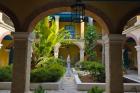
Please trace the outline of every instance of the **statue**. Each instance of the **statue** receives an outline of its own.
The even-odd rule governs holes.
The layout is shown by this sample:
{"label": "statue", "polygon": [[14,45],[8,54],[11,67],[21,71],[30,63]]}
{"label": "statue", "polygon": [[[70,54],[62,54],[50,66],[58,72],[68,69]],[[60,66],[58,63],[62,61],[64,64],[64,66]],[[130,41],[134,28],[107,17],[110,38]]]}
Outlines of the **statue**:
{"label": "statue", "polygon": [[67,61],[67,71],[66,76],[70,77],[71,76],[71,72],[70,68],[71,70],[70,65],[70,55],[68,55],[67,58],[66,63]]}

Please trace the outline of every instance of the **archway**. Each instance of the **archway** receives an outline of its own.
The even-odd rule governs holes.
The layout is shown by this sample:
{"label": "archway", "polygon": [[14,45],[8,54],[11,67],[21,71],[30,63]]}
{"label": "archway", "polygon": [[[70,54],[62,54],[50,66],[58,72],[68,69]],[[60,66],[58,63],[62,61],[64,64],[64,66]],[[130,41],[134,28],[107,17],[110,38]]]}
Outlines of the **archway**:
{"label": "archway", "polygon": [[122,50],[123,55],[122,53],[123,57],[123,64],[125,71],[126,69],[126,74],[133,74],[130,72],[135,71],[133,72],[137,73],[137,68],[138,70],[137,65],[137,55],[136,57],[137,53],[135,48],[136,44],[136,43],[134,39],[130,37],[128,37],[123,47],[123,52]]}
{"label": "archway", "polygon": [[[86,6],[86,8],[85,15],[88,16],[89,16],[95,19],[95,21],[99,24],[102,29],[103,34],[109,34],[109,30],[113,28],[111,28],[111,23],[107,17],[105,16],[107,15],[105,15],[100,11],[96,9],[89,7],[91,6]],[[66,7],[60,6],[56,8],[48,9],[47,11],[45,10],[39,12],[41,13],[34,15],[35,14],[31,15],[35,18],[31,18],[34,20],[31,20],[28,26],[28,32],[32,32],[35,26],[39,21],[40,20],[48,15],[50,15],[62,12],[70,12],[71,11],[70,7]]]}
{"label": "archway", "polygon": [[59,49],[59,58],[61,58],[65,60],[67,60],[68,54],[70,56],[71,64],[73,64],[73,66],[76,62],[80,61],[80,48],[74,44],[69,44],[71,45],[68,45],[64,46],[66,45],[61,45]]}
{"label": "archway", "polygon": [[0,58],[1,62],[0,60],[2,66],[6,66],[10,64],[8,63],[13,63],[13,59],[12,55],[13,57],[13,52],[11,51],[13,48],[13,38],[11,34],[11,33],[15,31],[14,26],[11,20],[5,13],[1,12],[0,13],[0,24],[1,22],[0,28],[0,32],[1,30],[0,35],[0,46],[1,44],[0,52]]}
{"label": "archway", "polygon": [[[25,91],[29,91],[29,76],[31,75],[28,75],[30,71],[30,62],[29,64],[30,58],[29,59],[30,55],[30,52],[32,52],[27,50],[30,50],[31,43],[29,42],[28,44],[27,41],[26,42],[28,36],[29,36],[28,33],[29,32],[32,32],[33,31],[35,26],[39,20],[47,16],[55,13],[61,12],[65,11],[64,12],[70,11],[70,8],[69,7],[65,7],[61,6],[61,7],[51,9],[47,9],[47,11],[45,10],[46,11],[41,11],[39,14],[37,11],[37,15],[35,12],[36,15],[31,18],[34,20],[26,20],[29,21],[29,25],[27,24],[26,26],[28,27],[25,27],[25,29],[28,28],[28,32],[26,33],[23,33],[22,35],[25,40],[26,38],[25,42],[24,39],[22,42],[26,43],[27,45],[28,46],[24,45],[26,46],[22,48],[26,50],[21,52],[23,52],[22,56],[23,55],[25,57],[21,58],[24,60],[20,60],[21,62],[19,63],[23,62],[27,62],[26,63],[22,63],[23,65],[23,67],[22,66],[21,64],[16,63],[15,70],[16,70],[16,65],[17,66],[19,66],[19,67],[17,67],[17,68],[22,67],[22,69],[20,68],[21,69],[19,72],[17,71],[14,76],[19,75],[18,73],[22,71],[25,73],[21,74],[23,76],[24,82],[23,80],[21,84],[24,86],[20,89],[17,89],[17,88],[19,84],[15,83],[18,82],[18,78],[17,80],[15,79],[13,84],[13,88],[12,88],[14,93],[19,92],[16,90],[22,91],[20,92]],[[107,17],[105,19],[103,18],[99,15],[92,13],[95,11],[90,11],[91,8],[89,6],[86,11],[86,13],[87,15],[92,17],[95,18],[96,22],[100,25],[102,34],[104,35],[109,33],[109,30],[112,28],[108,28],[112,26],[111,25],[107,25],[109,24],[107,23],[112,24],[107,21],[104,20],[108,20]],[[20,81],[23,78],[19,78]],[[19,60],[18,57],[17,60]],[[26,87],[27,85],[28,87],[28,88]],[[83,52],[82,50],[81,52]],[[28,73],[27,71],[28,69]],[[102,16],[102,13],[101,14]],[[17,52],[18,54],[18,51]]]}

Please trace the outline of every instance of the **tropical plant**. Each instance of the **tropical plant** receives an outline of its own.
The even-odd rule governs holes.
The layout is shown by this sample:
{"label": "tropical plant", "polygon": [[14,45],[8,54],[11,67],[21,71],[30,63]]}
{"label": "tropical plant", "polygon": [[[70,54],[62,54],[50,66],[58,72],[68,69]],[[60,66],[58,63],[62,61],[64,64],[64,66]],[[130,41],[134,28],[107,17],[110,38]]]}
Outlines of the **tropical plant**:
{"label": "tropical plant", "polygon": [[12,66],[10,65],[5,67],[0,67],[0,80],[1,82],[5,82],[12,81]]}
{"label": "tropical plant", "polygon": [[66,66],[66,64],[65,60],[58,58],[52,57],[46,58],[47,57],[44,58],[38,63],[36,67],[43,66],[44,65],[49,66],[49,65],[57,63],[63,66]]}
{"label": "tropical plant", "polygon": [[34,93],[48,93],[46,92],[45,91],[42,87],[43,86],[40,86],[36,89],[35,89]]}
{"label": "tropical plant", "polygon": [[35,27],[34,31],[36,35],[36,40],[33,44],[33,53],[32,60],[35,66],[41,59],[47,57],[47,58],[53,55],[51,52],[53,51],[54,46],[58,43],[64,42],[65,40],[65,38],[69,38],[69,34],[70,35],[68,31],[67,31],[63,28],[62,28],[59,30],[57,30],[57,27],[54,20],[51,21],[47,20],[51,18],[49,17],[50,16],[46,17],[39,22]]}
{"label": "tropical plant", "polygon": [[104,90],[96,86],[92,88],[86,93],[103,93],[104,91]]}
{"label": "tropical plant", "polygon": [[91,25],[87,24],[85,35],[85,52],[87,56],[87,60],[92,61],[96,59],[96,52],[93,51],[93,50],[95,47],[97,43],[97,41],[99,38],[99,36],[96,31],[96,26],[95,25]]}

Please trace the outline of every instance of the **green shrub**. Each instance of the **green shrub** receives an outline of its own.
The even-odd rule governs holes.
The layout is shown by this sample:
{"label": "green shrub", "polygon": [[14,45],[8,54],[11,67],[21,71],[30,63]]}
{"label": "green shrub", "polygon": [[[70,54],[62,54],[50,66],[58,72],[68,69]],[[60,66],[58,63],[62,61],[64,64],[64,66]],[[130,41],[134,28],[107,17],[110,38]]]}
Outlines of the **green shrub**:
{"label": "green shrub", "polygon": [[90,73],[93,77],[95,81],[101,82],[105,82],[105,69],[104,65],[99,62],[94,62],[96,61],[92,62],[94,61],[83,61],[85,62],[81,62],[79,63],[80,67],[79,65],[80,69],[81,70],[86,71],[90,72]]}
{"label": "green shrub", "polygon": [[89,66],[89,68],[88,69],[92,76],[94,77],[95,81],[104,82],[105,82],[105,68],[101,63],[97,62],[92,62]]}
{"label": "green shrub", "polygon": [[8,82],[12,81],[12,66],[7,66],[5,67],[0,67],[0,81],[3,82]]}
{"label": "green shrub", "polygon": [[92,88],[86,93],[103,93],[104,91],[104,90],[96,86]]}
{"label": "green shrub", "polygon": [[65,69],[63,66],[57,63],[53,64],[52,64],[41,67],[39,67],[31,71],[31,82],[56,82],[57,81],[64,75]]}
{"label": "green shrub", "polygon": [[46,70],[48,71],[47,76],[47,80],[50,82],[55,82],[59,80],[64,74],[65,70],[65,68],[59,64],[52,64],[54,65],[50,65],[50,67]]}
{"label": "green shrub", "polygon": [[57,64],[55,63],[62,65],[62,66],[66,66],[66,62],[63,60],[59,58],[49,57],[51,58],[42,58],[42,60],[38,63],[37,67],[42,66],[48,66],[52,64]]}
{"label": "green shrub", "polygon": [[37,89],[36,88],[34,93],[48,93],[46,92],[45,91],[42,87],[43,86],[39,86]]}
{"label": "green shrub", "polygon": [[91,63],[90,61],[83,61],[85,62],[80,62],[76,63],[76,67],[77,67],[81,70],[88,70],[89,67]]}
{"label": "green shrub", "polygon": [[48,73],[46,68],[44,67],[41,67],[37,68],[31,71],[31,82],[43,82],[47,80],[47,73]]}

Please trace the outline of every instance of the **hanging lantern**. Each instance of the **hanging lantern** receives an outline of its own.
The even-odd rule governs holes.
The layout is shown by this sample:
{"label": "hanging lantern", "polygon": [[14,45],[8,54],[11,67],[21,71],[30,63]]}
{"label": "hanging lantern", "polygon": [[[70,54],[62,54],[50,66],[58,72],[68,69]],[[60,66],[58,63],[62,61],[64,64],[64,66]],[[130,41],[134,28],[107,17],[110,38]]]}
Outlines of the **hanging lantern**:
{"label": "hanging lantern", "polygon": [[79,23],[83,21],[84,21],[85,17],[85,4],[82,3],[81,0],[76,0],[76,3],[72,5],[71,6],[71,16],[72,22]]}

